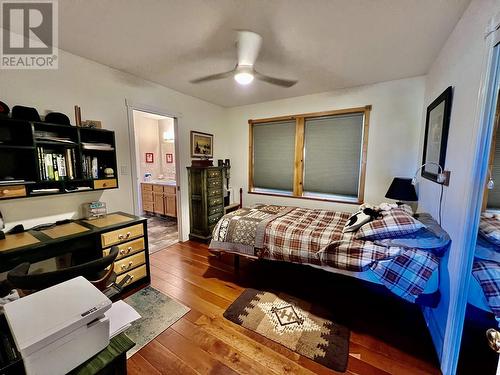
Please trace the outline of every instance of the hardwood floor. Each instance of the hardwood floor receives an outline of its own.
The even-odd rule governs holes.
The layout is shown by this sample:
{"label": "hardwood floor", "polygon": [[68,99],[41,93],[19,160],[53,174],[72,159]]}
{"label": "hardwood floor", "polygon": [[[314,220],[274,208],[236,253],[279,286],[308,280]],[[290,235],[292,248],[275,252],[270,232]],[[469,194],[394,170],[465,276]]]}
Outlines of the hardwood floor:
{"label": "hardwood floor", "polygon": [[337,374],[332,371],[262,336],[226,320],[222,315],[225,310],[245,288],[252,287],[257,289],[278,290],[315,303],[320,303],[332,312],[334,320],[349,327],[351,331],[349,360],[347,374],[385,375],[390,374],[440,374],[439,367],[430,337],[418,307],[388,295],[380,286],[372,286],[355,279],[337,275],[309,267],[275,262],[241,260],[239,274],[234,272],[232,255],[224,255],[220,260],[210,255],[206,245],[190,241],[176,244],[151,255],[152,286],[189,307],[191,311],[128,360],[128,374],[314,374]]}

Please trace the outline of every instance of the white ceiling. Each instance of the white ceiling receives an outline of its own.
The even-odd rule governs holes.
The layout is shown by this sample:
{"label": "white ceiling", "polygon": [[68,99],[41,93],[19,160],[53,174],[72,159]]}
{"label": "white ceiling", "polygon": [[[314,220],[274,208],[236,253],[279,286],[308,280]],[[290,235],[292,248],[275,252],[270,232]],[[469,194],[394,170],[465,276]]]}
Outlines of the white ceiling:
{"label": "white ceiling", "polygon": [[[59,0],[59,18],[60,48],[70,52],[166,86],[181,92],[227,107],[267,101],[425,74],[457,22],[471,0],[140,0]],[[235,29],[249,29],[263,35],[263,46],[255,68],[267,75],[300,80],[296,86],[287,89],[256,81],[248,86],[239,86],[232,78],[195,85],[190,83],[191,79],[232,69],[236,64]]]}

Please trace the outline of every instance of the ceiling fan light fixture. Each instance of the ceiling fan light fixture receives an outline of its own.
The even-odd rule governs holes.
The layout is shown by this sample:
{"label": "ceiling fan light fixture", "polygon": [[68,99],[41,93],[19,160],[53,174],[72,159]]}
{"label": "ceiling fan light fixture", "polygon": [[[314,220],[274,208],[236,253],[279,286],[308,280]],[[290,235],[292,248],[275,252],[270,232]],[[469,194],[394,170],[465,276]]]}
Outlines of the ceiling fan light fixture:
{"label": "ceiling fan light fixture", "polygon": [[234,74],[234,78],[236,82],[242,85],[246,85],[251,83],[254,79],[254,75],[252,73],[246,72],[237,72]]}

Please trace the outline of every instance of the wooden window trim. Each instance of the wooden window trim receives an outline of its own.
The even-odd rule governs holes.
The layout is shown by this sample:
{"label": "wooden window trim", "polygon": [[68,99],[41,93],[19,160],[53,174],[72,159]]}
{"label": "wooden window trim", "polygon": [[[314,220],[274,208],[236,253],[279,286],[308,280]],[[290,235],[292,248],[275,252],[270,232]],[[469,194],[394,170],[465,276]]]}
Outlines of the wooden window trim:
{"label": "wooden window trim", "polygon": [[[366,176],[366,171],[368,139],[371,105],[367,106],[336,110],[309,113],[248,120],[249,128],[249,141],[248,192],[250,194],[273,196],[300,199],[343,203],[350,204],[362,204],[364,201],[364,195]],[[305,120],[312,118],[356,113],[364,115],[362,149],[361,163],[357,199],[346,197],[344,199],[336,196],[331,198],[310,196],[304,196],[303,188],[304,166],[304,148]],[[253,175],[254,159],[253,136],[253,125],[258,124],[296,120],[295,143],[293,193],[290,195],[260,191],[255,189]]]}

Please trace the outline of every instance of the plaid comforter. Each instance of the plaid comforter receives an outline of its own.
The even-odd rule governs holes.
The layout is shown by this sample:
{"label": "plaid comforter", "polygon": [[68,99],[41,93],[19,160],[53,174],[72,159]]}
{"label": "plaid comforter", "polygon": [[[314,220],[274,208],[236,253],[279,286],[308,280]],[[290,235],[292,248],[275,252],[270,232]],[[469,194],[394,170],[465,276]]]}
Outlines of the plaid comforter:
{"label": "plaid comforter", "polygon": [[438,257],[429,251],[401,246],[385,246],[369,241],[355,239],[355,233],[341,233],[350,213],[287,207],[258,205],[252,208],[239,210],[223,217],[215,227],[210,249],[215,250],[225,250],[261,258],[332,267],[343,270],[360,272],[367,271],[372,272],[380,282],[397,295],[411,302],[415,302],[416,298],[422,293],[428,280],[439,264]]}
{"label": "plaid comforter", "polygon": [[472,273],[474,277],[480,285],[484,293],[489,306],[496,317],[500,319],[500,263],[485,260],[481,260],[476,258],[473,264],[473,268]]}

